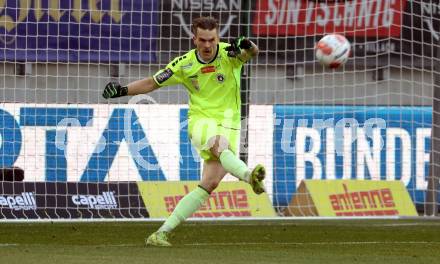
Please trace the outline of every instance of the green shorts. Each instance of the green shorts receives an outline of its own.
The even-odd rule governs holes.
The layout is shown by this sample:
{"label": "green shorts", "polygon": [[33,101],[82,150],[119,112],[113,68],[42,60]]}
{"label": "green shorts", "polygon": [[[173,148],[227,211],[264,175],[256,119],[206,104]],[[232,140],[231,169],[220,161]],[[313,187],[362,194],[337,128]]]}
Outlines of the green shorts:
{"label": "green shorts", "polygon": [[218,160],[218,158],[213,155],[210,150],[212,146],[213,141],[209,139],[219,135],[220,135],[227,139],[229,145],[229,149],[235,154],[237,154],[239,144],[240,136],[240,123],[234,125],[228,126],[224,126],[214,119],[208,118],[190,118],[188,124],[188,132],[191,142],[196,149],[200,156],[204,160]]}

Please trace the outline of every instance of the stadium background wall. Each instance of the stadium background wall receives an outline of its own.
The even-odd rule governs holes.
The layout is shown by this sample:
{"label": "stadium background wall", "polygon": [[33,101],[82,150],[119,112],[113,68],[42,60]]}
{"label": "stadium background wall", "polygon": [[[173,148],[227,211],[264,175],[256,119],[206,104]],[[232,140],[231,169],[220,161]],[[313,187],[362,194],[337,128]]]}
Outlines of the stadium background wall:
{"label": "stadium background wall", "polygon": [[[402,26],[403,35],[402,40],[378,36],[358,37],[347,37],[353,42],[355,59],[350,61],[346,67],[335,74],[322,74],[322,68],[315,65],[313,55],[313,44],[322,34],[310,36],[268,36],[258,33],[258,25],[251,36],[258,43],[261,50],[260,57],[252,62],[250,81],[251,97],[250,104],[315,104],[350,105],[355,104],[424,106],[431,105],[433,76],[428,70],[433,68],[432,62],[423,61],[424,57],[418,56],[428,52],[435,53],[435,49],[417,44],[429,45],[440,30],[439,20],[433,19],[432,29],[425,23],[421,23],[421,15],[439,17],[437,13],[430,13],[434,8],[421,8],[421,3],[430,3],[430,1],[404,1],[407,9],[403,20],[406,24]],[[0,65],[0,83],[4,84],[4,88],[0,94],[0,101],[7,102],[47,103],[107,103],[100,95],[102,88],[115,73],[114,66],[122,84],[153,74],[172,59],[193,46],[187,32],[192,17],[202,14],[210,14],[220,18],[222,25],[222,41],[228,41],[240,34],[238,25],[240,16],[245,12],[250,12],[250,18],[254,20],[259,12],[239,10],[240,0],[219,1],[226,3],[226,6],[216,6],[213,11],[206,11],[213,6],[202,3],[210,1],[143,1],[157,7],[152,21],[159,29],[154,30],[149,40],[151,50],[157,55],[148,57],[141,63],[129,63],[129,58],[119,63],[97,63],[87,58],[79,62],[57,63],[57,57],[48,63],[40,63],[41,60],[30,61],[23,57],[11,58]],[[158,103],[187,103],[186,91],[178,87],[170,87],[151,94]],[[17,76],[17,66],[23,63],[30,65],[31,74]],[[0,48],[16,47],[13,41],[8,44],[0,42]],[[176,38],[180,36],[180,41],[170,41],[171,37]],[[122,98],[118,102],[126,102],[129,98]],[[205,12],[200,13],[194,8],[198,8]],[[251,10],[256,10],[257,6],[252,6]],[[253,1],[263,3],[268,1]]]}

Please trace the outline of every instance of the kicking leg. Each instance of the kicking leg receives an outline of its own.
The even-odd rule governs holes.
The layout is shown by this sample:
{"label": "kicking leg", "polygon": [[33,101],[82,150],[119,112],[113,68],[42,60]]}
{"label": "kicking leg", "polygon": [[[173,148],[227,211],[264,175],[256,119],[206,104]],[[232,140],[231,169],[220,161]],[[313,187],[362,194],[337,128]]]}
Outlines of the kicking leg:
{"label": "kicking leg", "polygon": [[219,159],[224,169],[231,174],[241,180],[249,183],[252,187],[255,193],[260,194],[264,192],[264,185],[263,181],[265,177],[265,169],[263,165],[258,165],[251,171],[244,162],[237,157],[229,148],[229,144],[226,138],[222,136],[217,136],[211,139],[211,153]]}
{"label": "kicking leg", "polygon": [[220,163],[220,162],[214,160],[204,161],[202,181],[201,181],[199,186],[181,199],[171,215],[167,219],[164,224],[160,227],[158,231],[149,236],[146,240],[147,246],[172,246],[169,241],[168,234],[175,229],[178,225],[189,217],[193,215],[208,198],[211,192],[215,189],[226,174],[226,172]]}

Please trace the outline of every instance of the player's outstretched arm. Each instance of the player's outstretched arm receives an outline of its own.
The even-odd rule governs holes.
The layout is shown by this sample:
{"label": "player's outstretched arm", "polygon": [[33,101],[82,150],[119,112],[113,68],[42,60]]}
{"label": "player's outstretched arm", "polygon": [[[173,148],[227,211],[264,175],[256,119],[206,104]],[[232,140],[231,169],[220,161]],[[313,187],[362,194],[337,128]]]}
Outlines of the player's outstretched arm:
{"label": "player's outstretched arm", "polygon": [[102,96],[107,99],[111,98],[115,98],[128,95],[146,94],[158,88],[159,87],[152,77],[149,77],[144,79],[135,81],[125,86],[123,86],[117,82],[109,82],[105,87]]}

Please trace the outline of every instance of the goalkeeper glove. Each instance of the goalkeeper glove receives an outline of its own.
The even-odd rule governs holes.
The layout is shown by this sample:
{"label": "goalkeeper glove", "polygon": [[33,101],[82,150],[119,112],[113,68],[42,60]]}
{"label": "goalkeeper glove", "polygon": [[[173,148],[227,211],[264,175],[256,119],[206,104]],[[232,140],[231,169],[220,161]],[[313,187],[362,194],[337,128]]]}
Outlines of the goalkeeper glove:
{"label": "goalkeeper glove", "polygon": [[128,93],[128,87],[126,86],[122,86],[117,82],[109,82],[105,87],[102,95],[105,99],[121,97],[122,96],[126,96]]}
{"label": "goalkeeper glove", "polygon": [[230,46],[226,47],[225,50],[229,52],[227,53],[231,56],[236,56],[240,54],[241,54],[241,49],[249,49],[252,47],[252,43],[250,40],[243,36],[239,36],[241,37],[235,39],[231,44],[230,42]]}

